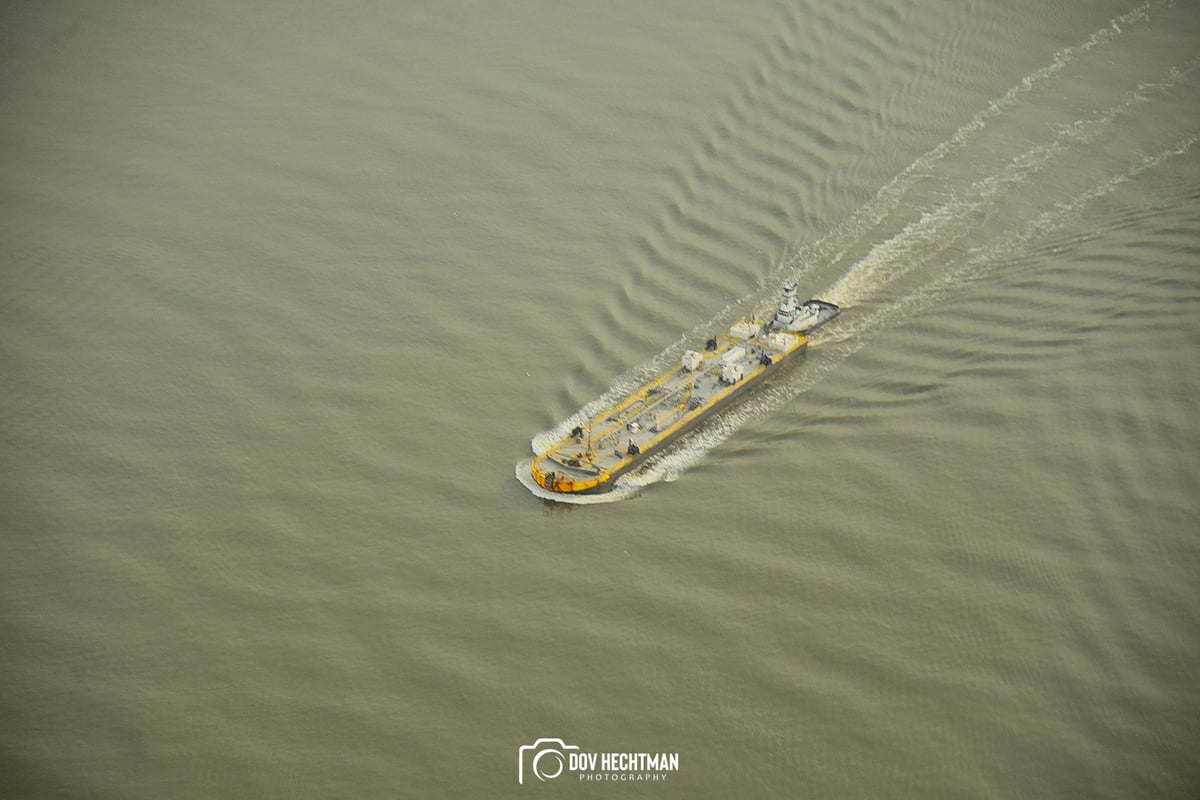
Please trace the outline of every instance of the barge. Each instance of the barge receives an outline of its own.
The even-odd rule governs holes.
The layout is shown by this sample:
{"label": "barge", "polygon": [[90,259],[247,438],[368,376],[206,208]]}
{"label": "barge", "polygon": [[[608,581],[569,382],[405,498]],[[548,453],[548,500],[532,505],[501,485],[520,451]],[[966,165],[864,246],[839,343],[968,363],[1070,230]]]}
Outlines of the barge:
{"label": "barge", "polygon": [[769,323],[746,318],[732,325],[726,333],[708,339],[701,349],[686,349],[677,364],[644,384],[619,401],[589,417],[532,460],[532,478],[544,489],[563,494],[595,494],[612,490],[617,479],[674,442],[805,352],[808,341],[806,335],[839,315],[839,306],[815,298],[799,304],[794,281],[783,286],[781,304]]}

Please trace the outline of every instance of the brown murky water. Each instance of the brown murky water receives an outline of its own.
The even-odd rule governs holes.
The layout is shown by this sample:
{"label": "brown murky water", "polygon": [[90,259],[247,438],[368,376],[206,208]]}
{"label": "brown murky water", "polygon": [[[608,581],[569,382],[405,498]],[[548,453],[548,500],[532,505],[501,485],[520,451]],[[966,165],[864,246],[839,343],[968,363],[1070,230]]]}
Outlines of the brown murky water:
{"label": "brown murky water", "polygon": [[[170,798],[252,797],[1194,797],[1200,789],[1200,631],[1197,392],[1200,387],[1200,14],[1193,3],[698,2],[504,5],[452,2],[398,4],[19,4],[4,11],[0,287],[0,477],[0,786],[5,797]],[[609,501],[584,507],[542,500],[517,479],[531,450],[589,404],[668,364],[693,340],[767,306],[789,276],[847,311],[817,337],[807,360],[634,476]],[[561,739],[560,753],[678,753],[678,771],[556,769],[553,753],[534,771],[541,738]]]}

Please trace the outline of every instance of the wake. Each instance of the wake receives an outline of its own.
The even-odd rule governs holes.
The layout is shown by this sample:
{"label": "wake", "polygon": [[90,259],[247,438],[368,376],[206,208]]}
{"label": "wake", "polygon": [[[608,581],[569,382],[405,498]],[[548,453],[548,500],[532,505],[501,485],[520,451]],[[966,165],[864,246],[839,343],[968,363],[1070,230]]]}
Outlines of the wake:
{"label": "wake", "polygon": [[975,221],[992,211],[993,200],[1010,195],[1058,157],[1096,141],[1105,134],[1117,119],[1153,97],[1165,95],[1176,85],[1187,78],[1198,66],[1194,59],[1182,68],[1172,68],[1162,81],[1143,85],[1124,93],[1120,100],[1097,116],[1057,126],[1051,139],[1027,150],[1014,158],[999,171],[974,182],[943,204],[922,214],[919,219],[905,227],[901,233],[872,247],[867,256],[856,264],[825,293],[830,301],[843,306],[851,306],[903,275],[926,263],[930,256],[950,248],[975,228]]}
{"label": "wake", "polygon": [[[876,334],[930,308],[1012,260],[1013,256],[1078,218],[1084,207],[1148,170],[1189,151],[1198,137],[1184,136],[1163,149],[1142,155],[1123,171],[1099,177],[1088,186],[981,245],[964,248],[959,245],[971,234],[981,232],[985,220],[1001,211],[1001,204],[1036,184],[1034,178],[1069,155],[1079,155],[1111,133],[1114,125],[1144,104],[1163,97],[1200,67],[1200,57],[1172,69],[1161,79],[1123,92],[1114,104],[1090,116],[1051,127],[1049,139],[1031,145],[989,173],[958,189],[944,189],[945,200],[922,211],[898,232],[873,245],[820,296],[847,308],[876,296],[903,276],[915,274],[936,255],[957,247],[949,269],[885,302],[843,317],[835,325],[815,336],[807,363],[780,382],[770,384],[621,479],[610,494],[576,497],[544,491],[530,479],[528,458],[515,466],[516,476],[534,495],[560,502],[595,504],[629,499],[651,484],[676,480],[748,422],[763,419],[825,379],[837,366],[863,348]],[[939,162],[968,147],[973,139],[1003,117],[1011,115],[1028,93],[1082,56],[1114,41],[1124,30],[1149,19],[1150,3],[1145,3],[1099,29],[1079,45],[1055,52],[1052,62],[1030,74],[987,105],[943,143],[919,157],[829,235],[781,260],[775,279],[798,278],[808,263],[835,263],[894,214],[917,183],[931,179]],[[732,302],[649,361],[621,376],[608,390],[551,429],[532,437],[531,448],[538,455],[591,415],[614,402],[676,359],[686,344],[724,324],[734,312],[747,314],[765,299],[761,289]],[[776,285],[768,287],[773,299]]]}
{"label": "wake", "polygon": [[879,190],[873,200],[858,210],[830,235],[822,238],[811,247],[800,249],[783,263],[787,269],[795,271],[806,263],[823,263],[836,262],[845,256],[851,244],[858,239],[862,232],[881,223],[898,208],[903,199],[916,183],[931,174],[938,163],[963,148],[992,122],[1006,114],[1037,86],[1058,74],[1080,57],[1112,41],[1131,25],[1148,22],[1151,4],[1147,1],[1130,11],[1113,19],[1105,26],[1092,33],[1083,43],[1057,51],[1049,64],[1028,75],[977,113],[948,139],[918,158]]}

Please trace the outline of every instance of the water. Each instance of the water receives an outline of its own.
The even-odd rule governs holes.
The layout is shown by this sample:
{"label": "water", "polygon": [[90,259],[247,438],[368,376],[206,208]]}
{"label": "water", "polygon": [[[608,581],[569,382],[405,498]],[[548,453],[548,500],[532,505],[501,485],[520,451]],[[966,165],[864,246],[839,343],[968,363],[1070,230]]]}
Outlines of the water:
{"label": "water", "polygon": [[[1200,789],[1198,458],[1200,183],[1200,16],[1192,3],[800,3],[744,3],[363,5],[17,5],[5,12],[0,210],[2,406],[0,610],[0,787],[11,797],[663,797],[1194,797]],[[733,319],[768,309],[786,278],[847,308],[798,366],[639,472],[605,503],[584,508],[537,498],[516,476],[539,443]],[[659,783],[517,782],[518,749],[549,736],[594,752],[679,752],[680,769]]]}

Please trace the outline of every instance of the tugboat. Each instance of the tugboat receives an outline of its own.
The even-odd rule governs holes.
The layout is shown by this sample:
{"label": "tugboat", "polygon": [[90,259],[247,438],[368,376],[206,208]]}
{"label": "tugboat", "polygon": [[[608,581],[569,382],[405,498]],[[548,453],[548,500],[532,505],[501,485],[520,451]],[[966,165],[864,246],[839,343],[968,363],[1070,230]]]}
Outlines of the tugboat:
{"label": "tugboat", "polygon": [[539,486],[563,494],[596,494],[612,490],[618,478],[681,437],[807,350],[806,334],[822,326],[840,314],[839,306],[815,298],[798,304],[796,282],[789,282],[782,289],[782,301],[770,323],[747,318],[732,325],[725,334],[708,339],[701,349],[686,349],[675,366],[649,381],[613,405],[591,416],[533,460],[530,472]]}

